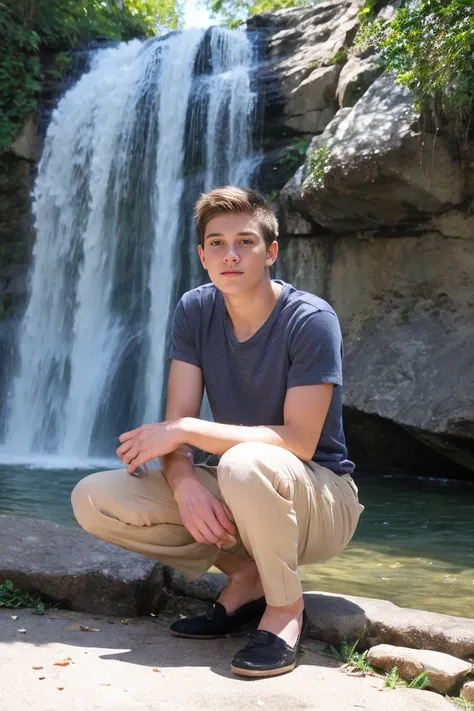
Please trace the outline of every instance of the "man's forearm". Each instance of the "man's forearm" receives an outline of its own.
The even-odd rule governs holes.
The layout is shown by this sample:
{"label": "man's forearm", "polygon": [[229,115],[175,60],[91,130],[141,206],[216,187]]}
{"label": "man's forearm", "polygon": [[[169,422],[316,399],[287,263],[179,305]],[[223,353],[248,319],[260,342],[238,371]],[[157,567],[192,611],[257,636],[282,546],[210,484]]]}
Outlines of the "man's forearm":
{"label": "man's forearm", "polygon": [[314,450],[310,452],[308,447],[303,444],[303,438],[292,428],[286,425],[278,426],[243,426],[222,424],[188,417],[179,419],[175,424],[180,442],[193,446],[210,453],[218,455],[222,455],[230,448],[240,443],[249,442],[256,442],[279,446],[292,452],[301,459],[308,461],[313,457]]}
{"label": "man's forearm", "polygon": [[161,458],[162,471],[173,493],[179,485],[185,480],[195,476],[194,463],[194,456],[191,448],[184,444],[179,447],[173,452]]}

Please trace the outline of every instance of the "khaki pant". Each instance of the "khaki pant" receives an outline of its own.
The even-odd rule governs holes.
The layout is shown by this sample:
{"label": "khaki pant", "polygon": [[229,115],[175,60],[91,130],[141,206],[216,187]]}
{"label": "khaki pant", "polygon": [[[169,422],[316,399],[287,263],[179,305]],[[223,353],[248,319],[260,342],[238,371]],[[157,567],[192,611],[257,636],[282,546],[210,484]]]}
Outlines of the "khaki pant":
{"label": "khaki pant", "polygon": [[[338,476],[331,471],[314,463],[306,464],[288,451],[276,446],[256,443],[242,443],[231,448],[222,456],[218,467],[200,466],[195,469],[197,477],[214,494],[225,501],[232,513],[240,538],[237,546],[229,551],[243,557],[250,557],[256,560],[268,604],[277,606],[291,604],[301,596],[302,588],[297,573],[297,565],[326,561],[340,552],[351,540],[364,507],[358,502],[357,488],[350,475]],[[172,493],[160,469],[148,465],[150,476],[141,479],[129,474],[126,469],[99,472],[86,477],[79,482],[72,493],[72,505],[76,519],[85,530],[99,538],[178,569],[191,579],[197,579],[214,564],[220,552],[216,546],[196,542],[183,525]]]}

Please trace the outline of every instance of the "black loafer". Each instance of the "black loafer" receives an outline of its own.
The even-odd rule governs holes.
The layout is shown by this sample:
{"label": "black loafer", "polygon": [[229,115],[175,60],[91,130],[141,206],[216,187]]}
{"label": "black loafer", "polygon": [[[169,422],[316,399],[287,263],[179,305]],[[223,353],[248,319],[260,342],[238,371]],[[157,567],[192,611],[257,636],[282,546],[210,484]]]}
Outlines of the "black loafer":
{"label": "black loafer", "polygon": [[170,630],[173,635],[187,638],[208,639],[213,639],[225,637],[239,636],[256,629],[265,610],[266,606],[265,598],[263,597],[255,601],[245,604],[229,615],[222,604],[217,602],[210,608],[206,614],[183,618],[171,624]]}
{"label": "black loafer", "polygon": [[297,641],[294,647],[290,647],[285,641],[269,631],[261,630],[256,631],[247,645],[234,656],[231,667],[232,672],[239,675],[257,677],[275,676],[294,670],[296,663],[296,657],[300,647],[309,629],[309,619],[304,610],[301,630]]}

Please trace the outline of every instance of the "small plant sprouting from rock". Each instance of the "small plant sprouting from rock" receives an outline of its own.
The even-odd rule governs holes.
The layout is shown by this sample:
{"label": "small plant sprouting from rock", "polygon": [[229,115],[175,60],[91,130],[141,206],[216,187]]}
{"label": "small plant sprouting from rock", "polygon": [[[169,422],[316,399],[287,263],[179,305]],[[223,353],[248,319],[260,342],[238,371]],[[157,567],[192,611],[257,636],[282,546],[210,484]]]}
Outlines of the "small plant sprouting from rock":
{"label": "small plant sprouting from rock", "polygon": [[391,689],[396,689],[397,685],[401,683],[398,667],[394,666],[392,670],[385,675],[385,679],[384,686]]}
{"label": "small plant sprouting from rock", "polygon": [[474,702],[468,700],[461,696],[461,697],[453,699],[455,706],[460,709],[463,711],[474,711]]}
{"label": "small plant sprouting from rock", "polygon": [[349,666],[367,673],[374,673],[374,668],[367,662],[368,650],[362,653],[357,652],[356,649],[360,640],[358,640],[352,645],[347,644],[344,640],[338,649],[331,645],[330,648],[334,655],[345,662]]}
{"label": "small plant sprouting from rock", "polygon": [[39,595],[30,593],[14,586],[11,580],[5,580],[0,586],[0,607],[9,608],[20,608],[25,607],[30,608],[33,614],[43,615],[46,608],[45,604]]}
{"label": "small plant sprouting from rock", "polygon": [[331,65],[342,65],[346,63],[348,58],[348,53],[346,48],[342,48],[329,60],[328,64]]}
{"label": "small plant sprouting from rock", "polygon": [[428,687],[431,683],[429,677],[426,672],[423,672],[405,686],[408,688],[423,690]]}
{"label": "small plant sprouting from rock", "polygon": [[407,683],[401,679],[398,668],[395,666],[392,670],[385,675],[385,679],[384,686],[391,689],[396,689],[399,685],[409,688],[423,690],[430,685],[430,680],[426,672],[423,672],[410,682]]}
{"label": "small plant sprouting from rock", "polygon": [[330,167],[329,164],[329,151],[327,147],[322,147],[315,150],[310,157],[309,161],[308,180],[312,187],[319,188],[324,187],[325,176],[328,172]]}

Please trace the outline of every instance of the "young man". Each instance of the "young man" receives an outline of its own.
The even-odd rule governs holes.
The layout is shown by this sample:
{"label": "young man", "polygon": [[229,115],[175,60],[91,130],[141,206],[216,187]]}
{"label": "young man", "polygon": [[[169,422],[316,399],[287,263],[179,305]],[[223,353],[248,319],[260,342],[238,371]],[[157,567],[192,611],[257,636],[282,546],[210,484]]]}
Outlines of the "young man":
{"label": "young man", "polygon": [[[191,578],[198,578],[213,564],[228,575],[228,583],[209,614],[179,620],[170,627],[173,635],[208,639],[255,630],[248,644],[232,659],[232,671],[245,676],[271,676],[292,670],[307,624],[297,565],[325,561],[340,552],[352,538],[362,509],[352,477],[353,465],[348,459],[342,424],[341,366],[342,344],[339,322],[332,308],[323,300],[270,277],[270,268],[278,256],[278,223],[262,196],[248,188],[224,187],[202,196],[196,207],[199,257],[212,282],[185,293],[175,309],[165,422],[145,425],[121,435],[117,454],[128,469],[92,474],[78,483],[71,497],[75,516],[84,529],[100,538],[173,566]],[[205,386],[215,422],[198,419]],[[148,478],[132,476],[141,465],[161,456],[162,470],[150,466]],[[193,448],[212,454],[205,465],[194,467]]]}

